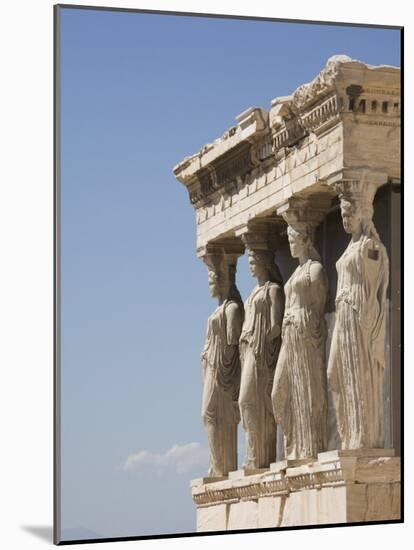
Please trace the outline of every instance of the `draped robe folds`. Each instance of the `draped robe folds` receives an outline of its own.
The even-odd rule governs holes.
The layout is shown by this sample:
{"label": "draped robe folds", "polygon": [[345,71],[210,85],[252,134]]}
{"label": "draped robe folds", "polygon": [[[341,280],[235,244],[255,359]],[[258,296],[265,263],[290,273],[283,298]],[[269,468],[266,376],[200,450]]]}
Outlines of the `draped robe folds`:
{"label": "draped robe folds", "polygon": [[263,286],[255,288],[245,304],[245,320],[240,341],[240,352],[242,369],[239,402],[243,427],[246,433],[246,466],[250,468],[264,468],[276,460],[276,426],[273,414],[270,396],[271,392],[275,367],[280,347],[280,336],[269,340],[269,334],[271,327],[271,303],[269,292],[271,285],[280,286],[272,282],[266,282]]}
{"label": "draped robe folds", "polygon": [[321,270],[317,281],[311,281],[310,271],[312,264],[320,263],[310,260],[299,266],[285,285],[286,304],[282,329],[282,345],[276,368],[272,394],[272,401],[275,418],[284,431],[286,459],[298,459],[317,456],[317,453],[326,449],[327,416],[327,394],[325,349],[326,335],[326,326],[324,318],[324,310],[328,288],[325,272]]}
{"label": "draped robe folds", "polygon": [[383,397],[385,358],[385,343],[386,295],[388,284],[388,258],[385,248],[381,242],[376,239],[363,236],[357,242],[351,241],[341,258],[337,261],[338,283],[336,302],[336,318],[329,358],[328,371],[328,383],[332,394],[342,449],[379,448],[384,447],[384,404]]}
{"label": "draped robe folds", "polygon": [[[243,321],[243,305],[226,299],[213,313],[208,320],[207,335],[202,355],[203,378],[202,418],[208,435],[210,451],[210,463],[209,476],[224,476],[229,472],[237,469],[237,425],[239,421],[238,398],[240,383],[240,362],[238,346],[239,338]],[[231,304],[237,307],[236,314],[232,316],[233,326],[229,325],[229,321],[226,311]]]}

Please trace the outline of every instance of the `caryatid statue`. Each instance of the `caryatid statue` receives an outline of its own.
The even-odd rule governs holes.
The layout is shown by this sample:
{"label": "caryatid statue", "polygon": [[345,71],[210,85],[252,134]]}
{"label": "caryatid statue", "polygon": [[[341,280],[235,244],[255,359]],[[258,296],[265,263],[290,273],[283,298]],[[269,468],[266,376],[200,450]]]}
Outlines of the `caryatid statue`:
{"label": "caryatid statue", "polygon": [[314,245],[314,230],[322,219],[324,211],[313,209],[309,201],[296,200],[282,215],[288,223],[287,231],[291,255],[299,260],[299,264],[285,285],[285,307],[282,330],[282,345],[276,368],[272,392],[272,403],[276,421],[281,427],[284,433],[285,455],[287,459],[300,459],[317,456],[318,452],[326,451],[327,442],[327,393],[325,348],[327,331],[324,315],[328,288],[327,276],[321,262],[320,256]]}
{"label": "caryatid statue", "polygon": [[351,235],[351,239],[345,251],[336,264],[338,276],[336,300],[336,317],[329,358],[328,371],[328,386],[332,392],[338,428],[342,449],[379,448],[384,447],[384,404],[383,393],[384,385],[385,351],[386,294],[388,285],[389,273],[387,252],[373,224],[373,201],[377,188],[375,184],[363,181],[343,181],[335,186],[339,194],[344,230]]}
{"label": "caryatid statue", "polygon": [[248,252],[248,258],[251,275],[256,278],[258,283],[245,303],[245,318],[240,339],[240,353],[242,369],[239,402],[243,427],[246,433],[246,459],[244,465],[246,469],[256,469],[269,467],[270,463],[276,461],[276,426],[272,410],[271,395],[274,373],[281,342],[281,329],[284,305],[284,295],[282,279],[274,258],[274,251],[269,245],[265,235],[258,233],[248,233],[243,236]]}
{"label": "caryatid statue", "polygon": [[210,467],[207,476],[222,477],[237,469],[237,426],[240,420],[238,401],[240,382],[239,340],[244,317],[243,303],[235,282],[236,265],[238,254],[228,254],[216,249],[211,253],[207,252],[202,257],[208,268],[208,279],[211,296],[218,299],[218,306],[208,319],[206,340],[202,355],[203,382],[202,419],[207,432],[210,450]]}

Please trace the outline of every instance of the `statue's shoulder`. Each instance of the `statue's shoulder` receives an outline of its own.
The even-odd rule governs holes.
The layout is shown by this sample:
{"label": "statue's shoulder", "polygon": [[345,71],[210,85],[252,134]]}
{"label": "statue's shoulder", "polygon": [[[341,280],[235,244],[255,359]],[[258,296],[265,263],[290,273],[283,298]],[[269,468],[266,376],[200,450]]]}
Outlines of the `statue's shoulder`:
{"label": "statue's shoulder", "polygon": [[322,289],[326,293],[328,286],[328,279],[326,271],[322,263],[318,260],[313,260],[310,262],[308,274],[309,282],[314,288],[319,294]]}
{"label": "statue's shoulder", "polygon": [[227,318],[236,318],[242,316],[244,311],[243,304],[240,303],[234,300],[229,300],[225,303],[224,308],[224,312]]}
{"label": "statue's shoulder", "polygon": [[227,300],[225,304],[225,311],[228,312],[235,312],[235,313],[242,309],[242,303],[240,303],[234,300]]}
{"label": "statue's shoulder", "polygon": [[324,277],[325,275],[325,271],[324,267],[320,261],[318,260],[311,260],[310,262],[309,269],[311,277],[316,279],[317,278]]}
{"label": "statue's shoulder", "polygon": [[269,289],[275,289],[282,288],[282,285],[276,282],[272,281],[268,281],[266,284]]}
{"label": "statue's shoulder", "polygon": [[275,282],[271,281],[270,280],[267,284],[267,288],[269,293],[276,296],[278,294],[281,292],[283,292],[283,286]]}

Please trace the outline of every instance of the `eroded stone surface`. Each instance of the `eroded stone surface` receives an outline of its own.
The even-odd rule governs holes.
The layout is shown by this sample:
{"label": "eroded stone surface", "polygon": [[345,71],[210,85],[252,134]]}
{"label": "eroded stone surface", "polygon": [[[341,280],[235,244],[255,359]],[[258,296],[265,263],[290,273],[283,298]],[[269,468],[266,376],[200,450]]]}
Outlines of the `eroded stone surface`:
{"label": "eroded stone surface", "polygon": [[283,512],[284,504],[284,499],[279,497],[270,496],[266,497],[262,497],[258,498],[257,509],[257,528],[273,527],[280,522],[280,516]]}
{"label": "eroded stone surface", "polygon": [[215,506],[202,508],[197,512],[197,532],[219,531],[223,531],[227,530],[228,520],[228,504],[220,504]]}
{"label": "eroded stone surface", "polygon": [[248,500],[244,501],[242,500],[229,506],[229,512],[227,530],[253,529],[258,527],[258,504],[256,500]]}

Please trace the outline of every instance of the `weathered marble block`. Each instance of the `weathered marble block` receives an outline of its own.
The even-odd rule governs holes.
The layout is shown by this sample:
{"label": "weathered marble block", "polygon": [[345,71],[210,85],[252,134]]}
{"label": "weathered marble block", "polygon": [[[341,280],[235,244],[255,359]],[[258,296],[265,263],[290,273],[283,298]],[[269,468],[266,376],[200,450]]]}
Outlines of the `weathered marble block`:
{"label": "weathered marble block", "polygon": [[192,480],[192,496],[197,508],[197,532],[235,530],[358,522],[400,520],[400,457],[395,457],[393,449],[365,449],[353,451],[336,450],[320,453],[317,460],[307,461],[283,461],[271,465],[270,469],[251,472],[240,470],[233,472],[226,479],[206,483],[204,479]]}

